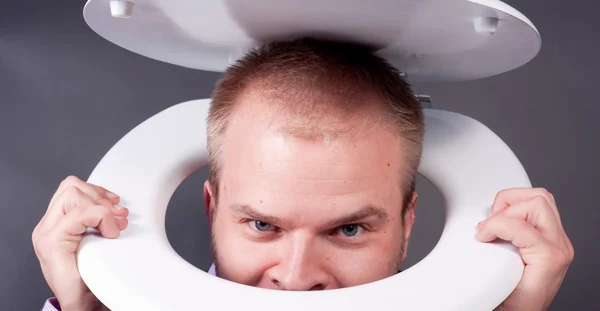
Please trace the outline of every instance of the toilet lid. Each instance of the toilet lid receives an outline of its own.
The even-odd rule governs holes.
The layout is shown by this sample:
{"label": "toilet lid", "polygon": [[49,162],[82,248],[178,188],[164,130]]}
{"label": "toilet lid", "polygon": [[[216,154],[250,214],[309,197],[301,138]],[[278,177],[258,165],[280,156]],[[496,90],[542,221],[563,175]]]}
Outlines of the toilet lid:
{"label": "toilet lid", "polygon": [[123,1],[89,0],[84,7],[84,20],[99,35],[121,47],[147,57],[180,66],[209,71],[222,71],[251,48],[265,42],[304,36],[355,42],[371,46],[377,53],[390,61],[409,76],[411,81],[442,81],[479,79],[509,71],[525,64],[537,54],[541,46],[541,38],[536,28],[525,16],[510,6],[498,0],[251,0],[131,0],[132,12],[118,12]]}
{"label": "toilet lid", "polygon": [[97,165],[88,181],[108,188],[120,194],[124,203],[130,210],[130,223],[119,239],[107,239],[91,234],[83,239],[78,252],[78,268],[83,279],[92,292],[112,311],[145,310],[234,310],[263,311],[265,307],[292,311],[321,310],[448,310],[492,310],[508,297],[520,280],[524,266],[518,251],[509,243],[481,243],[475,239],[477,222],[486,219],[497,191],[511,187],[532,187],[520,162],[504,142],[484,125],[468,117],[456,113],[425,109],[425,134],[422,159],[419,172],[439,190],[446,202],[445,226],[439,242],[428,256],[402,273],[369,284],[333,290],[291,292],[257,288],[228,281],[208,274],[188,263],[175,252],[169,243],[165,230],[165,214],[169,200],[180,183],[194,171],[207,163],[206,134],[206,118],[210,101],[206,99],[187,102],[173,106],[143,122],[114,145]]}

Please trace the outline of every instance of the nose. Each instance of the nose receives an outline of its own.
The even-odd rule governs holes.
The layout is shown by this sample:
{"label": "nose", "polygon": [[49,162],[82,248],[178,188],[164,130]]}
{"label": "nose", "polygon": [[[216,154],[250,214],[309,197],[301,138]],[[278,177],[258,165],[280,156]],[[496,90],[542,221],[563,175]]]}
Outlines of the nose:
{"label": "nose", "polygon": [[330,289],[334,287],[334,279],[327,271],[326,267],[322,264],[323,260],[323,256],[317,253],[311,246],[309,242],[304,242],[296,241],[288,252],[284,253],[278,265],[271,268],[267,271],[266,276],[273,287],[280,290],[299,291],[319,290]]}

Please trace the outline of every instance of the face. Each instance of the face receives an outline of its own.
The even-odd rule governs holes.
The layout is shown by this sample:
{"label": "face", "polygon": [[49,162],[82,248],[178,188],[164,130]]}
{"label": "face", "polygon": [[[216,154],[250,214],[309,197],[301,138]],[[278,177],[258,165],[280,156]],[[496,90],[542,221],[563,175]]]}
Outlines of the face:
{"label": "face", "polygon": [[278,118],[274,113],[269,113],[265,100],[259,97],[245,96],[231,117],[223,145],[218,207],[209,183],[205,183],[205,198],[213,235],[213,246],[218,276],[238,283],[265,288],[287,290],[316,290],[340,288],[364,284],[385,278],[396,273],[399,263],[404,259],[403,250],[409,237],[414,218],[413,208],[416,194],[410,194],[411,203],[405,217],[401,217],[402,204],[406,194],[402,193],[402,146],[398,137],[381,123],[376,110],[358,112],[356,117],[335,121],[346,129],[347,134],[334,138],[308,139],[292,135],[277,128]]}

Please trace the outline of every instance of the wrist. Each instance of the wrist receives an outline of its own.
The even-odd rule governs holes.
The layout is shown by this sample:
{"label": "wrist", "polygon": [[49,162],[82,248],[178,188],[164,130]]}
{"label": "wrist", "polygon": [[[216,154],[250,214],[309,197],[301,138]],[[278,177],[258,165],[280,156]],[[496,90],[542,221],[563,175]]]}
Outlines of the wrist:
{"label": "wrist", "polygon": [[62,303],[59,299],[59,303],[61,306],[61,310],[64,311],[111,311],[101,302],[90,292],[89,292],[79,297],[77,301]]}

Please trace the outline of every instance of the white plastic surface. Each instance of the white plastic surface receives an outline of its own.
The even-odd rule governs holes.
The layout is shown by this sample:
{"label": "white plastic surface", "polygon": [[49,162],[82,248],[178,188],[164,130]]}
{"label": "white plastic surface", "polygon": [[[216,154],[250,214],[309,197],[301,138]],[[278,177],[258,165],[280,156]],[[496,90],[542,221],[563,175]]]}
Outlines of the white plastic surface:
{"label": "white plastic surface", "polygon": [[420,173],[439,189],[446,201],[446,224],[439,243],[425,259],[400,274],[369,284],[336,290],[297,292],[267,290],[233,283],[207,274],[183,260],[170,246],[165,233],[165,214],[168,201],[178,186],[187,176],[207,162],[205,119],[209,105],[208,99],[182,103],[167,109],[142,123],[120,140],[101,160],[87,181],[115,189],[131,212],[129,228],[117,240],[105,239],[93,234],[84,237],[78,253],[79,272],[92,292],[113,311],[147,310],[232,310],[263,311],[266,307],[294,311],[319,310],[491,310],[503,301],[517,285],[522,275],[523,264],[517,250],[508,243],[480,243],[475,238],[476,224],[487,216],[496,193],[508,187],[531,187],[527,174],[515,155],[500,138],[479,122],[460,114],[426,109],[426,135]]}
{"label": "white plastic surface", "polygon": [[150,58],[186,67],[211,71],[222,71],[249,49],[267,41],[307,36],[356,42],[373,46],[377,53],[390,61],[409,76],[411,81],[468,80],[482,78],[506,72],[519,67],[531,60],[540,50],[541,38],[533,24],[517,10],[499,0],[260,0],[136,0],[135,14],[126,20],[112,17],[107,0],[89,0],[84,9],[84,17],[89,26],[101,36],[121,47]]}
{"label": "white plastic surface", "polygon": [[122,18],[129,18],[132,16],[134,7],[135,4],[133,2],[121,0],[110,0],[110,11],[113,17]]}

